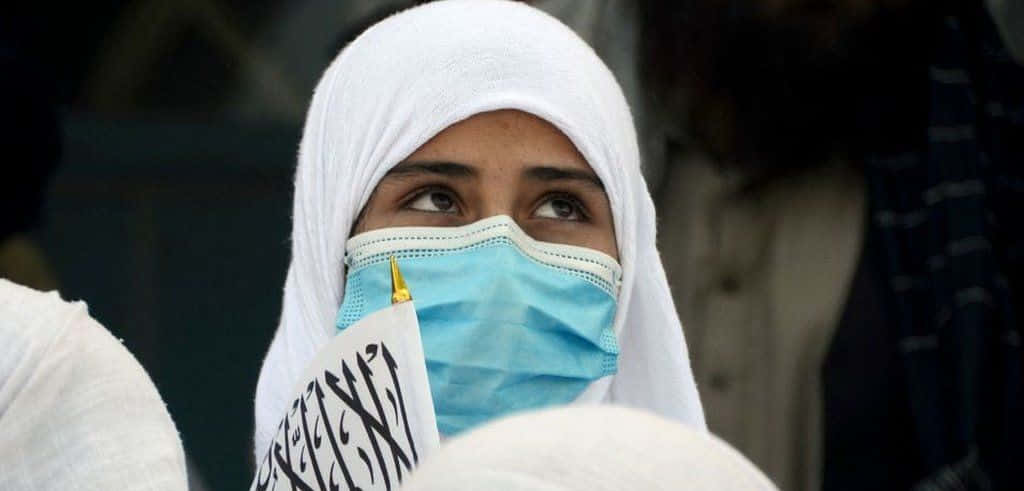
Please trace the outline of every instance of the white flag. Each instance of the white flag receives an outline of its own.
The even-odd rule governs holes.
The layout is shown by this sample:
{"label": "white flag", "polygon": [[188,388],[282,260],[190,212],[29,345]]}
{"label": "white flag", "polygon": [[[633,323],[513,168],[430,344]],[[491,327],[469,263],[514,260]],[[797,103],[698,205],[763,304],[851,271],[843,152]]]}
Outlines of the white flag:
{"label": "white flag", "polygon": [[319,352],[296,386],[294,401],[281,421],[274,439],[260,464],[250,490],[395,490],[420,460],[440,446],[418,323],[412,301],[404,301],[374,313],[348,327]]}

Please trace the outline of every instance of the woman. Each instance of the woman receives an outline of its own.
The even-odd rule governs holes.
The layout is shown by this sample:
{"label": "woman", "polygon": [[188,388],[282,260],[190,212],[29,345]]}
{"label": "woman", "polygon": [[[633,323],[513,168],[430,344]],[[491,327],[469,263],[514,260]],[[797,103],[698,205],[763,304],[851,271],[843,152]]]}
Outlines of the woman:
{"label": "woman", "polygon": [[571,403],[601,402],[635,406],[704,429],[704,419],[690,369],[684,340],[655,244],[655,212],[640,171],[636,137],[628,107],[612,75],[586,44],[558,21],[521,3],[491,0],[449,0],[413,8],[374,25],[347,47],[329,67],[315,91],[300,147],[293,220],[292,261],[286,282],[281,322],[263,366],[257,390],[255,450],[264,453],[288,402],[294,382],[318,349],[340,330],[372,310],[361,291],[374,288],[361,258],[397,254],[416,303],[439,428],[446,436],[517,410]]}

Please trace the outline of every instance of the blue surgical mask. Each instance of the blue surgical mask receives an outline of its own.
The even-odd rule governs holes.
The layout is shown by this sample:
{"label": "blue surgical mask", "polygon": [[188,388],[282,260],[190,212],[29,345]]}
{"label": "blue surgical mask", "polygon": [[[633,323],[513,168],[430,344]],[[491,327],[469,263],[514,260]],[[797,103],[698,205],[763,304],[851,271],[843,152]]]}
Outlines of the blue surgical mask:
{"label": "blue surgical mask", "polygon": [[523,232],[509,216],[496,216],[461,227],[404,227],[381,229],[351,237],[346,248],[347,277],[344,300],[337,317],[337,328],[343,330],[366,315],[389,305],[391,290],[388,258],[395,255],[414,300],[422,337],[430,387],[440,432],[447,437],[501,416],[518,411],[571,403],[595,380],[616,373],[619,348],[613,327],[622,268],[608,255],[586,248],[535,241]]}

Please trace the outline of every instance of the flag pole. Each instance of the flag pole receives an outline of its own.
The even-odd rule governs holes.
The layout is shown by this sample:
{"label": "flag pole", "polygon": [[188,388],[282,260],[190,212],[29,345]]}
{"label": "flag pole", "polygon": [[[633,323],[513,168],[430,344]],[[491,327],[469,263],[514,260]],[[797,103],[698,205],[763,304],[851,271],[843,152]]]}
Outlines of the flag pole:
{"label": "flag pole", "polygon": [[390,265],[392,288],[391,304],[396,304],[406,302],[412,300],[411,294],[408,289],[399,269],[395,256],[390,256]]}

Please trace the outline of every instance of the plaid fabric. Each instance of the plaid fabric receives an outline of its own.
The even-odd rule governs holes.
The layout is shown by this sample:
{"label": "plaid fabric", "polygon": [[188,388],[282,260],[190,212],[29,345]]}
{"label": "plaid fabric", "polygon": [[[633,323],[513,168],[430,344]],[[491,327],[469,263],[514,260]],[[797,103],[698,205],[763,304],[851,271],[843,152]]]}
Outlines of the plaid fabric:
{"label": "plaid fabric", "polygon": [[887,278],[885,314],[898,335],[898,350],[906,380],[919,455],[926,474],[914,489],[1012,489],[1024,482],[1014,467],[1024,463],[1021,330],[1024,247],[1024,70],[1009,57],[981,2],[960,2],[937,23],[929,71],[928,127],[918,135],[915,147],[866,156],[872,256],[876,269]]}

